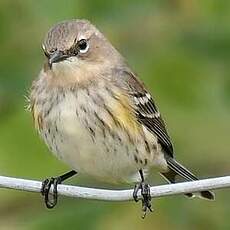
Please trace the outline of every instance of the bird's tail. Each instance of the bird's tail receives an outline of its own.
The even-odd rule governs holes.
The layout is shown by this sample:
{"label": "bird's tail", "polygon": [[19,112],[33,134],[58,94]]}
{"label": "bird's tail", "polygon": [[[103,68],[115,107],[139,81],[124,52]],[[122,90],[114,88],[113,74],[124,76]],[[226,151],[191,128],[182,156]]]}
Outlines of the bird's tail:
{"label": "bird's tail", "polygon": [[[188,181],[193,181],[198,180],[198,178],[183,166],[179,163],[173,158],[169,157],[167,157],[166,160],[168,165],[169,171],[165,173],[160,173],[171,183],[176,183],[176,178],[175,180],[176,175],[178,175]],[[213,192],[209,191],[201,191],[200,193],[200,197],[206,199],[210,200],[214,200],[215,198],[215,196]],[[194,195],[191,193],[186,193],[185,195],[189,197],[193,197]]]}

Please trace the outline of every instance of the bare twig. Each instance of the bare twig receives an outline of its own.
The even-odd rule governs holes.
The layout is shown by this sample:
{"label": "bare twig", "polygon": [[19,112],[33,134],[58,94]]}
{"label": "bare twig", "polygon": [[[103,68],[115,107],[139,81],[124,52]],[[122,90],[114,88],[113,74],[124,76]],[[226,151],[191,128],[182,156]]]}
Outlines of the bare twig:
{"label": "bare twig", "polygon": [[[197,192],[205,190],[211,190],[225,188],[230,188],[230,176],[221,177],[201,180],[197,181],[163,185],[151,187],[151,197],[161,197],[171,195],[181,194],[193,192]],[[123,201],[132,200],[133,198],[132,196],[133,190],[111,190],[91,188],[81,187],[77,186],[63,185],[58,185],[58,193],[65,196],[81,198],[98,200],[115,201]],[[41,187],[42,183],[39,181],[30,180],[15,178],[10,177],[0,176],[0,187],[26,191],[35,192],[40,192]]]}

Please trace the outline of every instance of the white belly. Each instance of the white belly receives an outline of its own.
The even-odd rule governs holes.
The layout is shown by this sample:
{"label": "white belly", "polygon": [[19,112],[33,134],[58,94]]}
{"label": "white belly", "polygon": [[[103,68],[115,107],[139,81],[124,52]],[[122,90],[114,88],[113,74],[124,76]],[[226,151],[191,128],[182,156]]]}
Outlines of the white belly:
{"label": "white belly", "polygon": [[[90,98],[88,98],[86,93],[78,93],[78,96],[70,93],[49,113],[45,120],[46,128],[41,131],[41,135],[51,150],[57,157],[65,162],[75,170],[82,174],[86,174],[106,182],[129,182],[139,180],[139,178],[135,176],[140,168],[145,169],[153,163],[158,166],[166,163],[161,153],[158,154],[151,152],[151,154],[147,153],[142,139],[138,140],[134,143],[130,143],[129,136],[121,128],[115,133],[111,133],[109,130],[100,128],[101,125],[99,121],[95,119],[94,113],[100,113],[101,117],[106,116],[100,108],[97,110],[94,106]],[[84,100],[86,102],[87,110],[84,106]],[[137,155],[140,160],[139,163],[136,159]],[[83,105],[79,103],[83,101]],[[78,99],[82,96],[81,100]]]}
{"label": "white belly", "polygon": [[[74,96],[70,94],[66,99],[61,102],[56,108],[51,111],[46,121],[47,124],[51,127],[50,130],[44,129],[41,133],[42,136],[51,150],[57,157],[65,162],[78,172],[89,175],[108,182],[123,181],[129,180],[138,170],[138,165],[135,164],[132,152],[134,152],[135,146],[130,145],[126,135],[121,132],[120,131],[119,136],[111,136],[109,132],[105,132],[106,139],[104,138],[100,130],[95,128],[97,124],[92,123],[95,138],[92,137],[92,133],[85,127],[84,122],[91,123],[86,118],[84,112],[79,107],[78,102]],[[78,115],[76,112],[78,109]]]}

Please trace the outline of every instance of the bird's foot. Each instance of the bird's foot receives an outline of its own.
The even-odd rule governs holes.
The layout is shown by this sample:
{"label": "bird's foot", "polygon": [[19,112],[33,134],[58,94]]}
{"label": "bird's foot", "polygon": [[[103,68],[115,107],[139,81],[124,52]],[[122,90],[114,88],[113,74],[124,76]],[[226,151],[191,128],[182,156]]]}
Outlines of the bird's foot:
{"label": "bird's foot", "polygon": [[138,194],[137,196],[139,190],[141,190],[141,192],[142,198],[141,196],[142,204],[142,208],[143,214],[142,218],[145,218],[146,214],[148,210],[151,212],[153,211],[151,207],[151,202],[150,187],[149,185],[143,182],[139,182],[141,183],[135,185],[133,195],[134,200],[137,202],[139,201],[138,196]]}
{"label": "bird's foot", "polygon": [[[58,184],[62,183],[61,182],[61,178],[59,177],[52,177],[49,179],[45,179],[42,184],[41,193],[43,197],[44,195],[44,200],[47,208],[51,209],[52,208],[57,204],[58,195],[57,188]],[[52,185],[53,185],[53,191],[51,194],[50,190]]]}
{"label": "bird's foot", "polygon": [[[65,180],[71,177],[77,173],[77,172],[73,170],[71,171],[66,173],[60,176],[56,177],[52,177],[49,179],[45,179],[42,184],[41,191],[42,196],[44,196],[44,200],[47,208],[51,209],[52,208],[56,206],[58,198],[58,194],[57,189],[58,184],[60,184]],[[53,190],[51,194],[50,190],[53,185]]]}

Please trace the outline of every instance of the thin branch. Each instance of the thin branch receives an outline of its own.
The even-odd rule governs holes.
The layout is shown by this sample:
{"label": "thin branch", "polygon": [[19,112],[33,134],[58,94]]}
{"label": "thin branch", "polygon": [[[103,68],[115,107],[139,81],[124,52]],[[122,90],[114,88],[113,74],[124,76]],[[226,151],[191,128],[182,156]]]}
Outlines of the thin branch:
{"label": "thin branch", "polygon": [[[151,187],[151,197],[161,197],[171,195],[182,194],[186,193],[197,192],[207,190],[212,190],[224,188],[230,188],[230,176],[226,176],[222,177],[208,179],[205,179],[197,181],[163,185]],[[133,191],[132,189],[128,190],[113,190],[90,188],[76,186],[64,185],[58,185],[58,194],[70,197],[82,198],[89,199],[111,201],[127,201],[133,199],[132,195]],[[15,178],[10,177],[0,176],[0,187],[33,192],[40,192],[41,187],[42,183],[39,181],[30,180]]]}

